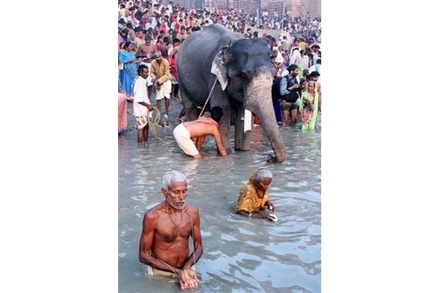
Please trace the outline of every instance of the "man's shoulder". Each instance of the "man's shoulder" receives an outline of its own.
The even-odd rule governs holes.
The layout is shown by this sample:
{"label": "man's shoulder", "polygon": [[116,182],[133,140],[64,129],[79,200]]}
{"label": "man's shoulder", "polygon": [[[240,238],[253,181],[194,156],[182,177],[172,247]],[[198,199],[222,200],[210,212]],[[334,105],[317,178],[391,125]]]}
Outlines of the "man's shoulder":
{"label": "man's shoulder", "polygon": [[191,213],[193,212],[197,212],[199,211],[198,207],[192,204],[188,204],[186,203],[185,205],[187,209],[187,211]]}
{"label": "man's shoulder", "polygon": [[218,125],[217,122],[210,117],[203,116],[199,118],[196,121],[198,122],[207,124],[216,126]]}
{"label": "man's shoulder", "polygon": [[163,205],[163,203],[160,203],[155,206],[154,206],[146,211],[145,213],[145,217],[150,218],[155,217],[159,214],[158,213]]}

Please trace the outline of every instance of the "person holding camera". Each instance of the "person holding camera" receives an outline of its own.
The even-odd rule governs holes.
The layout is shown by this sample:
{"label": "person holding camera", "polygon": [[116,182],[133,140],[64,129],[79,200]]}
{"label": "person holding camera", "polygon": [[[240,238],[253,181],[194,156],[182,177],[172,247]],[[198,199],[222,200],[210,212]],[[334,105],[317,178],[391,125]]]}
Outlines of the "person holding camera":
{"label": "person holding camera", "polygon": [[302,89],[302,84],[300,79],[298,75],[299,69],[297,65],[293,64],[287,67],[288,74],[283,77],[280,81],[280,94],[282,97],[281,107],[282,111],[282,126],[285,127],[290,116],[291,121],[289,126],[294,126],[297,120],[298,112],[298,106],[296,102],[300,96]]}

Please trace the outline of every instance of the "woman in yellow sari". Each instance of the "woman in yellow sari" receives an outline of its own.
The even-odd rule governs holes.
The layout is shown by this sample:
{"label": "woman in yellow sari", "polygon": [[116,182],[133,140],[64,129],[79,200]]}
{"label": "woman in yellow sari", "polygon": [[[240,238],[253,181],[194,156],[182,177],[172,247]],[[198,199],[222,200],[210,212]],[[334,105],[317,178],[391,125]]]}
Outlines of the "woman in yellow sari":
{"label": "woman in yellow sari", "polygon": [[235,212],[241,215],[254,218],[267,219],[272,221],[276,221],[276,216],[271,214],[262,212],[266,207],[272,212],[274,211],[274,206],[268,199],[268,188],[272,181],[273,175],[271,171],[266,168],[261,167],[253,172],[246,185],[242,187],[239,193],[236,207],[234,209]]}

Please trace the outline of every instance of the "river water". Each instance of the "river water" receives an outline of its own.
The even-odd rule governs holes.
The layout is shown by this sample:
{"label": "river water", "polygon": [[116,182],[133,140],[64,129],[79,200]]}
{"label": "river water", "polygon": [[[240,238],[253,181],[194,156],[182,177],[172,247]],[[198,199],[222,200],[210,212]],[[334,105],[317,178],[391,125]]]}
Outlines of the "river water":
{"label": "river water", "polygon": [[[184,173],[188,180],[188,193],[187,202],[197,205],[200,211],[202,239],[204,252],[195,267],[200,280],[199,288],[185,291],[192,292],[321,292],[321,128],[319,119],[315,133],[302,133],[298,125],[294,130],[290,127],[282,128],[281,132],[287,151],[286,160],[281,164],[266,163],[265,157],[273,152],[259,125],[254,129],[251,150],[246,152],[235,152],[225,157],[217,156],[214,139],[209,136],[202,148],[202,159],[197,160],[185,155],[177,145],[172,135],[174,126],[160,127],[156,131],[162,141],[156,141],[150,130],[148,145],[137,143],[135,130],[118,135],[119,152],[118,171],[119,175],[118,200],[118,285],[120,293],[173,292],[182,292],[175,279],[147,276],[145,266],[137,260],[143,213],[163,200],[160,190],[164,173],[173,168]],[[261,166],[267,166],[273,173],[274,177],[269,189],[269,198],[274,204],[278,222],[248,218],[235,214],[232,209],[235,204],[239,190],[247,182],[253,170]],[[129,119],[129,126],[135,123]]]}

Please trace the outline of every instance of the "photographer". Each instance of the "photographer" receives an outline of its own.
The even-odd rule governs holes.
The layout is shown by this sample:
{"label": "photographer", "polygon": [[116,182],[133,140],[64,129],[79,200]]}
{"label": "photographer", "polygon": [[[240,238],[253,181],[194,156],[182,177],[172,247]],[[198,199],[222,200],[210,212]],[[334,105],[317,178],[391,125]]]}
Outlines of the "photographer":
{"label": "photographer", "polygon": [[282,97],[281,107],[282,111],[282,127],[286,126],[289,116],[291,120],[290,126],[294,126],[297,120],[298,114],[298,105],[295,103],[300,96],[302,89],[302,84],[300,79],[298,75],[299,70],[297,65],[293,64],[287,68],[288,74],[280,80],[280,93]]}

